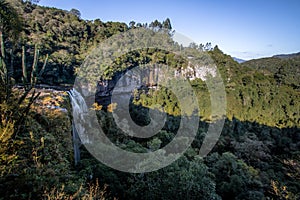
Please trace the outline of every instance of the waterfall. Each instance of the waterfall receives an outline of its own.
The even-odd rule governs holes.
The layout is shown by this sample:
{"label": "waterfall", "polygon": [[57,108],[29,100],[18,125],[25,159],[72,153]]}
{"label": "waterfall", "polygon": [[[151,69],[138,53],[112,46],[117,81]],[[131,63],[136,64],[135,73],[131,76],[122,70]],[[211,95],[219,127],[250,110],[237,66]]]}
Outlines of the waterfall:
{"label": "waterfall", "polygon": [[70,98],[71,103],[72,107],[72,114],[73,118],[72,123],[72,134],[74,153],[74,157],[75,165],[77,165],[80,160],[80,149],[79,149],[81,144],[90,143],[89,138],[84,134],[85,132],[85,127],[80,123],[79,122],[84,120],[84,114],[88,113],[88,108],[84,99],[82,95],[74,88],[73,89],[67,92]]}

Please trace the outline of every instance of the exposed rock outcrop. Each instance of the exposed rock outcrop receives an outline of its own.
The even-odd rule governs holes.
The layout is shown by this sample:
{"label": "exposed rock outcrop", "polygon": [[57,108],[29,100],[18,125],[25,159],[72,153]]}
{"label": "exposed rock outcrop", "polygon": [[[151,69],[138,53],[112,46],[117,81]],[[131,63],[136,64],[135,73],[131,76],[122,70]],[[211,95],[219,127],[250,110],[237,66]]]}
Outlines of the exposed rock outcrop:
{"label": "exposed rock outcrop", "polygon": [[189,63],[188,68],[181,68],[174,70],[166,70],[173,73],[166,75],[165,70],[161,70],[161,69],[157,64],[153,67],[147,69],[143,68],[139,71],[135,70],[131,70],[134,68],[129,68],[124,71],[116,73],[114,77],[110,80],[102,80],[98,82],[97,87],[96,97],[96,102],[104,106],[110,105],[111,101],[111,97],[113,93],[119,95],[122,99],[122,93],[126,94],[131,93],[135,89],[143,88],[144,87],[153,88],[157,87],[157,82],[164,79],[173,78],[183,77],[190,80],[200,79],[206,82],[207,76],[215,77],[217,73],[216,67],[206,66],[193,66]]}

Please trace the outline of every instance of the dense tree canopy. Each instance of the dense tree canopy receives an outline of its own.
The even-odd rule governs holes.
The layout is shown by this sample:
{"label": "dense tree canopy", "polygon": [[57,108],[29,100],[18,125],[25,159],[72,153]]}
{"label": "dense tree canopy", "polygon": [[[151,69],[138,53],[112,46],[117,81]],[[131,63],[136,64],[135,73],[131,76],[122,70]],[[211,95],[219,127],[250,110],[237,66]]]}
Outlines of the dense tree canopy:
{"label": "dense tree canopy", "polygon": [[22,29],[22,22],[21,18],[17,12],[15,8],[12,7],[9,3],[4,0],[1,0],[0,3],[0,31],[1,37],[3,33],[7,38],[9,36],[14,39],[16,39],[16,38],[21,31]]}

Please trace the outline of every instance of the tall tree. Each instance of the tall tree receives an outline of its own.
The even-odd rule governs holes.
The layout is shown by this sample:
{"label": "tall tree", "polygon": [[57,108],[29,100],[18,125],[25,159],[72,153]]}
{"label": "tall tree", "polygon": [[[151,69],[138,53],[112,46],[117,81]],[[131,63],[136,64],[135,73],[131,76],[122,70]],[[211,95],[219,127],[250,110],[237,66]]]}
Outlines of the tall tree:
{"label": "tall tree", "polygon": [[81,12],[77,9],[72,8],[70,11],[70,13],[78,17],[79,19],[81,16]]}
{"label": "tall tree", "polygon": [[22,28],[22,22],[21,18],[17,12],[9,3],[4,0],[0,0],[0,34],[1,38],[4,34],[7,37],[11,37],[12,39],[16,39],[19,33],[21,32]]}
{"label": "tall tree", "polygon": [[17,38],[22,29],[22,22],[21,18],[17,12],[9,3],[4,0],[0,0],[0,42],[1,46],[0,53],[0,67],[3,72],[7,71],[6,72],[8,80],[13,74],[12,64],[9,69],[8,71],[5,62],[5,58],[4,45],[5,37],[7,37],[13,41],[15,41]]}
{"label": "tall tree", "polygon": [[136,21],[135,23],[135,21],[131,21],[129,22],[129,26],[131,29],[135,28]]}
{"label": "tall tree", "polygon": [[169,18],[167,18],[164,22],[163,20],[162,27],[168,30],[172,30],[172,28],[171,23]]}
{"label": "tall tree", "polygon": [[152,22],[149,24],[149,27],[155,29],[160,30],[162,27],[161,21],[160,23],[158,20],[156,20]]}
{"label": "tall tree", "polygon": [[40,0],[27,0],[27,2],[35,3],[39,3]]}

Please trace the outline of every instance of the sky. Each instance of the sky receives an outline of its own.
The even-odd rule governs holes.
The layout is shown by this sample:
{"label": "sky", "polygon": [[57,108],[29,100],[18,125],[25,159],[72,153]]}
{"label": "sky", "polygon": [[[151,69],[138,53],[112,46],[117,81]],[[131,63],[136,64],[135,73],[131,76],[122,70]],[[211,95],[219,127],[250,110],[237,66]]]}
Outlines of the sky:
{"label": "sky", "polygon": [[148,24],[156,19],[160,21],[170,18],[173,29],[198,44],[209,42],[219,47],[223,52],[232,56],[246,60],[257,58],[266,57],[279,54],[284,54],[300,52],[300,0],[185,0],[153,0],[149,1],[143,0],[103,0],[40,0],[39,4],[46,6],[60,8],[65,10],[78,9],[81,13],[81,18],[90,20],[99,19],[104,22],[109,21],[118,21],[128,23],[131,21],[139,22]]}

